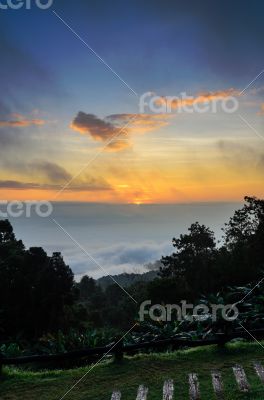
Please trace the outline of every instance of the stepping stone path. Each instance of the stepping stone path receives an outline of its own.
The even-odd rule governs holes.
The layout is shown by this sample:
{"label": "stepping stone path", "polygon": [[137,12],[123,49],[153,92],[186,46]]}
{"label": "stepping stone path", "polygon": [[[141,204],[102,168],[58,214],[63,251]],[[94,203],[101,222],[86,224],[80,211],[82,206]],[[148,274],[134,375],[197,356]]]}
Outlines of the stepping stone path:
{"label": "stepping stone path", "polygon": [[147,388],[142,385],[140,387],[139,385],[138,392],[136,400],[145,400],[147,399],[148,389],[149,388]]}
{"label": "stepping stone path", "polygon": [[113,392],[111,399],[112,400],[120,400],[121,398],[121,394],[118,390],[117,392]]}
{"label": "stepping stone path", "polygon": [[193,374],[189,374],[189,391],[190,399],[192,400],[196,400],[200,399],[199,384],[198,378],[197,374],[191,373]]}
{"label": "stepping stone path", "polygon": [[245,372],[242,366],[238,365],[237,365],[233,367],[233,371],[240,391],[244,392],[248,392],[250,388],[247,379]]}
{"label": "stepping stone path", "polygon": [[[237,364],[232,368],[236,382],[237,382],[238,390],[245,393],[250,391],[250,386],[247,379],[245,372],[242,366]],[[211,371],[212,384],[215,395],[215,399],[221,400],[225,400],[224,393],[224,387],[220,371]],[[188,375],[189,389],[189,400],[202,400],[202,396],[200,392],[199,385],[199,378],[196,373],[192,373]],[[163,387],[163,395],[162,400],[177,400],[178,398],[176,395],[174,398],[174,385],[173,380],[165,380]],[[148,398],[148,388],[143,385],[140,385],[137,393],[136,400],[146,400],[151,400],[151,393],[149,399]],[[264,369],[262,365],[258,362],[253,362],[253,366],[257,375],[264,385]],[[121,400],[121,391],[115,391],[112,395],[111,400]]]}
{"label": "stepping stone path", "polygon": [[224,399],[223,394],[223,385],[222,378],[220,372],[216,371],[212,371],[211,373],[212,381],[213,388],[216,395],[216,398],[220,400],[220,399]]}
{"label": "stepping stone path", "polygon": [[253,364],[256,372],[262,382],[263,384],[264,382],[264,369],[262,365],[258,362],[254,362]]}
{"label": "stepping stone path", "polygon": [[169,380],[164,382],[163,391],[163,400],[173,400],[173,396],[174,390],[173,380]]}

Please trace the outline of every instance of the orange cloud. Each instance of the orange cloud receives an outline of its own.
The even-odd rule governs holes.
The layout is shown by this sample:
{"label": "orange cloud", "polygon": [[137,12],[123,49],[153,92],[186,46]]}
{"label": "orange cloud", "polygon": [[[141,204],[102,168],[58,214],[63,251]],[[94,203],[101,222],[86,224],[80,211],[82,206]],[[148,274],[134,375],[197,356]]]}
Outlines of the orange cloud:
{"label": "orange cloud", "polygon": [[258,115],[263,116],[264,114],[264,103],[262,103],[260,107],[260,112],[259,110]]}
{"label": "orange cloud", "polygon": [[[40,119],[35,119],[31,120],[27,119],[16,119],[18,120],[0,121],[0,127],[26,127],[40,125],[44,125],[45,123],[45,121]],[[18,118],[18,115],[17,116]]]}
{"label": "orange cloud", "polygon": [[168,121],[172,116],[168,114],[115,114],[107,117],[106,119],[111,121],[116,124],[120,125],[120,126],[128,124],[128,128],[129,132],[134,134],[139,133],[144,134],[168,125]]}
{"label": "orange cloud", "polygon": [[240,92],[235,89],[231,88],[226,90],[221,90],[213,92],[204,92],[200,93],[196,96],[186,96],[186,98],[174,97],[173,96],[169,97],[160,97],[154,101],[157,106],[169,106],[173,109],[177,109],[186,106],[191,106],[195,104],[201,104],[223,99],[233,96],[239,96]]}
{"label": "orange cloud", "polygon": [[128,139],[114,139],[108,143],[104,150],[108,152],[115,152],[124,150],[132,147],[132,144],[130,140]]}
{"label": "orange cloud", "polygon": [[131,134],[141,133],[146,133],[167,125],[168,124],[168,120],[172,116],[165,114],[118,114],[110,115],[103,119],[99,118],[92,114],[87,114],[83,112],[79,112],[73,121],[70,126],[72,129],[82,134],[87,134],[92,137],[93,140],[107,143],[106,145],[105,151],[120,151],[132,146],[130,139]]}

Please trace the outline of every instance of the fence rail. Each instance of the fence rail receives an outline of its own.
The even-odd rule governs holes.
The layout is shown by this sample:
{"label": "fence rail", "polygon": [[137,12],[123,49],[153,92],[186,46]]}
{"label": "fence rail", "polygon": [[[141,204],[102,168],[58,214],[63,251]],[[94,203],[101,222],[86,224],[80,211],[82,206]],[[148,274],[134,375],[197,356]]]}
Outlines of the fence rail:
{"label": "fence rail", "polygon": [[101,356],[110,354],[115,356],[116,360],[121,360],[124,354],[129,354],[144,350],[155,349],[159,349],[164,347],[171,346],[175,349],[186,347],[194,347],[212,345],[222,345],[236,338],[242,338],[250,340],[259,339],[264,339],[264,329],[256,329],[258,330],[244,331],[237,331],[229,335],[221,334],[217,334],[215,339],[192,340],[177,338],[171,338],[146,342],[131,344],[125,344],[120,339],[111,345],[103,347],[88,348],[80,350],[72,351],[65,353],[61,353],[49,355],[36,355],[17,357],[5,357],[0,354],[0,372],[3,365],[20,365],[30,363],[41,363],[46,362],[70,360],[92,356]]}

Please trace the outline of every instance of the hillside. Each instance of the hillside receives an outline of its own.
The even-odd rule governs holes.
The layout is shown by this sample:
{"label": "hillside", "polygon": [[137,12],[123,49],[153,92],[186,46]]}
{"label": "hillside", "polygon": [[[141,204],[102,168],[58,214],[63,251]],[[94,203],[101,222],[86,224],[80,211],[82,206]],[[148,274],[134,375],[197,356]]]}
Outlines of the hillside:
{"label": "hillside", "polygon": [[124,273],[116,275],[113,275],[112,278],[110,276],[106,276],[102,277],[97,280],[97,284],[104,290],[110,285],[113,284],[113,279],[119,284],[123,287],[128,287],[136,283],[141,282],[147,282],[157,278],[158,274],[158,271],[149,271],[147,272],[142,274],[128,273]]}
{"label": "hillside", "polygon": [[[238,343],[228,344],[224,350],[214,346],[170,353],[162,354],[139,355],[131,358],[126,358],[121,364],[115,364],[111,361],[102,362],[92,368],[88,366],[84,368],[77,369],[56,371],[34,372],[5,369],[4,374],[0,382],[1,400],[17,400],[21,399],[28,400],[49,400],[60,399],[75,383],[77,386],[64,398],[79,400],[110,400],[112,390],[120,390],[122,394],[122,399],[135,400],[138,386],[144,383],[149,389],[148,400],[161,400],[164,380],[173,379],[175,391],[174,399],[189,400],[188,374],[197,372],[200,385],[201,400],[211,400],[216,399],[212,386],[211,371],[216,370],[220,371],[223,380],[225,400],[264,400],[264,387],[253,368],[252,361],[260,361],[264,366],[264,354],[259,344],[255,343]],[[232,369],[237,363],[243,366],[250,386],[250,394],[239,392]],[[76,383],[85,375],[84,379],[77,384]]]}

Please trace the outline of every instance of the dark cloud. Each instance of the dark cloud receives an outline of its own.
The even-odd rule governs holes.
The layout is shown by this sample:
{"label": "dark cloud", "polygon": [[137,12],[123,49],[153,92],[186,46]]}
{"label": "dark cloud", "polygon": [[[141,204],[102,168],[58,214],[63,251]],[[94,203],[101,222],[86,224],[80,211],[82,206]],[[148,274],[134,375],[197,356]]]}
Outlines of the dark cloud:
{"label": "dark cloud", "polygon": [[94,140],[105,141],[110,139],[118,133],[118,129],[115,125],[110,122],[106,122],[105,120],[99,118],[92,114],[87,114],[83,112],[79,112],[75,119],[73,120],[72,124],[72,128],[84,134],[89,133]]}
{"label": "dark cloud", "polygon": [[248,145],[235,142],[222,140],[223,141],[219,141],[217,145],[226,164],[230,165],[233,169],[237,169],[240,171],[244,170],[245,172],[251,170],[255,168],[257,172],[263,173],[264,169],[264,152],[261,148],[255,147]]}
{"label": "dark cloud", "polygon": [[119,126],[109,121],[99,118],[92,114],[87,114],[83,112],[79,112],[78,114],[71,124],[71,128],[78,132],[82,134],[87,134],[91,136],[95,141],[99,141],[107,143],[107,147],[109,151],[116,151],[123,150],[131,145],[125,140],[126,138],[127,130],[123,129]]}
{"label": "dark cloud", "polygon": [[42,173],[52,182],[63,182],[71,180],[72,176],[68,171],[59,165],[58,164],[46,161],[35,161],[30,164],[30,167]]}
{"label": "dark cloud", "polygon": [[[0,189],[30,190],[34,189],[43,190],[53,190],[58,191],[63,187],[58,184],[41,184],[34,182],[25,182],[13,180],[0,180]],[[70,185],[70,186],[65,188],[64,191],[80,192],[83,191],[99,191],[112,190],[111,186],[104,181],[98,180],[92,178],[85,182]]]}
{"label": "dark cloud", "polygon": [[[22,180],[5,180],[0,181],[0,187],[14,189],[33,189],[56,190],[60,190],[63,186],[72,180],[72,181],[64,190],[73,191],[97,191],[112,190],[112,188],[105,179],[101,178],[100,176],[94,177],[89,174],[83,174],[79,177],[77,177],[73,180],[72,179],[72,174],[69,172],[62,166],[56,163],[40,159],[36,159],[30,162],[24,162],[16,160],[7,160],[7,161],[0,159],[0,167],[4,170],[12,171],[16,176],[22,176]],[[25,181],[29,176],[30,182]]]}
{"label": "dark cloud", "polygon": [[40,185],[36,183],[30,183],[17,181],[9,180],[1,180],[0,183],[0,188],[11,189],[39,189],[40,187]]}

